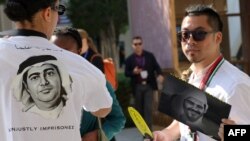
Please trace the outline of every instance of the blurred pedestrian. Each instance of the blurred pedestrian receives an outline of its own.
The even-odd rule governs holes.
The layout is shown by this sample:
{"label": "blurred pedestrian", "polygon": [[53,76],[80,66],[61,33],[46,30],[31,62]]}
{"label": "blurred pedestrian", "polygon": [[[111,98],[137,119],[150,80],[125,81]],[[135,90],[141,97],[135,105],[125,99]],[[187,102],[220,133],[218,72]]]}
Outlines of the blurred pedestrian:
{"label": "blurred pedestrian", "polygon": [[157,83],[156,78],[162,83],[164,78],[163,77],[161,69],[153,54],[143,49],[143,41],[141,37],[139,36],[135,36],[132,40],[132,47],[134,52],[126,59],[125,64],[125,74],[126,76],[131,78],[131,84],[135,98],[135,107],[139,112],[145,120],[148,125],[151,130],[152,128],[152,107],[154,90],[157,90]]}

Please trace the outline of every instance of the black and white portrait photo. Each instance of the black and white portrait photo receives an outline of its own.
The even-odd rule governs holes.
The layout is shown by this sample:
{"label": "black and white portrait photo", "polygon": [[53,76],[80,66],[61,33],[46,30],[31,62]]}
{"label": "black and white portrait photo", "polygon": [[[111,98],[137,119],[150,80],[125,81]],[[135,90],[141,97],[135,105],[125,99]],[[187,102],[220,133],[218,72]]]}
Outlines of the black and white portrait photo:
{"label": "black and white portrait photo", "polygon": [[[178,120],[183,122],[183,123],[188,125],[192,125],[191,127],[195,130],[201,128],[202,124],[203,117],[206,112],[208,108],[207,99],[205,93],[196,92],[191,89],[185,89],[181,90],[172,94],[169,94],[168,92],[167,99],[165,96],[165,101],[169,101],[169,105],[167,106],[167,110],[170,116],[174,117]],[[164,94],[165,95],[161,97],[163,97],[166,95]]]}
{"label": "black and white portrait photo", "polygon": [[23,104],[22,111],[25,112],[29,112],[37,114],[47,119],[55,119],[59,117],[61,112],[63,108],[66,104],[68,94],[70,94],[72,90],[71,89],[72,80],[68,73],[67,73],[63,67],[54,56],[48,55],[41,55],[39,56],[33,56],[27,59],[20,64],[18,69],[17,74],[12,86],[15,98]]}
{"label": "black and white portrait photo", "polygon": [[[192,132],[199,131],[215,139],[219,138],[217,133],[218,133],[220,122],[222,118],[227,118],[230,112],[231,106],[219,100],[205,92],[179,79],[171,75],[167,75],[165,81],[160,99],[159,108],[158,106],[159,111],[164,113],[185,124],[188,125]],[[221,108],[224,111],[220,111]]]}

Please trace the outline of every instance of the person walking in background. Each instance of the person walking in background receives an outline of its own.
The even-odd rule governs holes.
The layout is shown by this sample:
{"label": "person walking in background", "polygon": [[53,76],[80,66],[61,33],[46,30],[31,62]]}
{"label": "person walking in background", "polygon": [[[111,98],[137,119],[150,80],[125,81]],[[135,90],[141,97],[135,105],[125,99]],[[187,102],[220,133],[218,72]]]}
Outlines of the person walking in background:
{"label": "person walking in background", "polygon": [[[102,127],[106,136],[108,137],[108,139],[113,141],[115,140],[114,136],[118,133],[124,128],[125,122],[126,120],[118,101],[115,95],[115,93],[110,83],[107,81],[106,85],[113,99],[113,103],[111,112],[104,118]],[[52,37],[52,42],[53,42],[60,47],[67,50],[79,55],[82,49],[82,45],[79,43],[83,41],[82,40],[80,35],[76,29],[73,28],[69,28],[65,27],[67,28],[58,29]],[[83,111],[81,120],[80,131],[82,136],[82,140],[85,141],[97,141],[98,133],[97,131],[98,127],[98,122],[96,117],[95,117],[91,114],[89,112]],[[95,53],[91,51],[92,52],[87,55],[95,55]],[[94,47],[94,43],[90,46]],[[78,31],[84,31],[82,29]],[[81,34],[86,34],[86,32],[85,32]],[[87,39],[86,35],[81,37],[86,37]],[[102,71],[103,69],[98,68]],[[90,60],[91,56],[89,56]]]}
{"label": "person walking in background", "polygon": [[[192,70],[187,82],[207,92],[213,96],[231,105],[232,106],[229,119],[222,119],[220,127],[218,130],[218,134],[222,141],[224,140],[224,125],[231,124],[250,124],[250,110],[245,107],[249,107],[250,95],[250,79],[248,75],[244,73],[224,59],[220,51],[220,46],[222,39],[222,31],[223,25],[219,15],[212,7],[204,5],[192,5],[186,9],[186,12],[182,22],[181,30],[178,34],[178,37],[181,42],[183,52],[189,61],[192,63],[190,69]],[[170,141],[179,139],[182,141],[192,138],[201,141],[210,141],[215,140],[200,132],[196,132],[196,136],[191,137],[191,132],[188,126],[175,120],[170,125],[161,131],[154,131],[154,141]]]}
{"label": "person walking in background", "polygon": [[[79,112],[83,108],[88,111],[99,117],[104,117],[111,111],[112,99],[105,85],[106,83],[104,75],[97,69],[83,58],[73,54],[60,48],[48,41],[53,33],[58,21],[58,16],[64,13],[65,7],[59,4],[59,0],[6,0],[4,11],[8,18],[14,22],[16,29],[9,33],[9,37],[0,39],[0,48],[1,52],[0,59],[0,66],[4,66],[0,74],[1,79],[0,84],[1,89],[0,96],[0,134],[1,140],[6,141],[81,141],[79,130],[80,119],[81,113]],[[61,103],[65,107],[59,108],[60,114],[55,118],[47,118],[32,112],[23,112],[20,107],[25,103],[28,109],[32,110],[34,108],[33,104],[39,102],[39,108],[46,106],[44,113],[49,115],[54,113],[50,113],[56,105]],[[66,75],[58,70],[63,67]],[[61,64],[59,69],[59,65],[53,66],[51,62]],[[15,86],[16,80],[20,80],[18,85]],[[63,94],[63,99],[58,100],[61,94]],[[27,79],[20,83],[22,77]],[[68,91],[65,94],[62,90],[63,88]],[[27,93],[32,93],[32,98]]]}
{"label": "person walking in background", "polygon": [[134,52],[126,59],[125,64],[125,74],[126,76],[131,78],[131,84],[135,98],[135,107],[139,112],[145,120],[151,130],[152,128],[152,110],[153,94],[154,90],[157,90],[157,86],[156,77],[157,75],[157,79],[161,82],[163,82],[163,77],[161,69],[155,58],[153,54],[143,49],[143,41],[141,37],[139,36],[135,36],[132,40],[132,47]]}

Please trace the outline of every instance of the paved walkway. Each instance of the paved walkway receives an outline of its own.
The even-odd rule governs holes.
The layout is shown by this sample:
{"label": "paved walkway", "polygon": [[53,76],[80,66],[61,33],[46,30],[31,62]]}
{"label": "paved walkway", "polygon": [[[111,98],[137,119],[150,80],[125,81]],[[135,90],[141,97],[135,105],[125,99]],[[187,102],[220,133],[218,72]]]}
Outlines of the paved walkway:
{"label": "paved walkway", "polygon": [[136,130],[138,129],[134,127],[132,128],[128,128],[124,129],[118,134],[117,134],[115,138],[116,138],[116,141],[142,141],[142,136],[138,130]]}
{"label": "paved walkway", "polygon": [[[132,128],[127,128],[123,129],[120,133],[116,135],[116,141],[143,141],[142,135],[140,134],[139,130],[135,127],[130,127]],[[155,125],[153,125],[153,131],[158,130],[160,130],[164,128],[164,127],[159,126]]]}

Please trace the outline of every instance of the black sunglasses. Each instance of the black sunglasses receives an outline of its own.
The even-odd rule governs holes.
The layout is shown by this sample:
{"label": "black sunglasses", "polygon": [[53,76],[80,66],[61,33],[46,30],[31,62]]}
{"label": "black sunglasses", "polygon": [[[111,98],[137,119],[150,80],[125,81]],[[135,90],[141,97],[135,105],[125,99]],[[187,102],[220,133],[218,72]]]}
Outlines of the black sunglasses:
{"label": "black sunglasses", "polygon": [[190,39],[191,35],[192,35],[193,40],[198,41],[203,41],[205,39],[206,35],[210,33],[214,33],[214,31],[209,32],[198,30],[194,30],[196,31],[180,31],[177,35],[179,41],[184,42],[185,42]]}
{"label": "black sunglasses", "polygon": [[142,45],[142,43],[134,43],[135,46]]}
{"label": "black sunglasses", "polygon": [[66,9],[64,5],[60,5],[52,7],[52,9],[58,12],[58,15],[63,15],[66,10]]}

